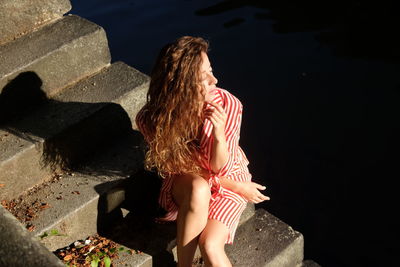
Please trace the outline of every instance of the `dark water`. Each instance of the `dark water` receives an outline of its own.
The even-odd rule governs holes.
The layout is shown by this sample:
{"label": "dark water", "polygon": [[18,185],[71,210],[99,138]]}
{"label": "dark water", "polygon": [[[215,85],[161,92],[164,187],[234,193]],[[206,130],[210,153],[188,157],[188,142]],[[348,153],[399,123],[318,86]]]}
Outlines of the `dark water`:
{"label": "dark water", "polygon": [[305,238],[305,258],[314,260],[323,266],[394,266],[395,244],[399,236],[395,216],[397,212],[397,188],[394,183],[400,178],[398,152],[400,80],[399,73],[400,51],[396,37],[400,24],[395,6],[389,1],[296,1],[292,0],[268,1],[233,0],[227,1],[141,0],[93,0],[75,1],[71,12],[95,22],[104,27],[107,33],[113,61],[121,60],[148,74],[159,50],[165,43],[183,35],[203,36],[211,42],[210,58],[220,86],[229,90],[241,99],[245,109],[242,128],[241,143],[251,163],[250,168],[256,181],[267,185],[271,202],[260,205],[301,232]]}

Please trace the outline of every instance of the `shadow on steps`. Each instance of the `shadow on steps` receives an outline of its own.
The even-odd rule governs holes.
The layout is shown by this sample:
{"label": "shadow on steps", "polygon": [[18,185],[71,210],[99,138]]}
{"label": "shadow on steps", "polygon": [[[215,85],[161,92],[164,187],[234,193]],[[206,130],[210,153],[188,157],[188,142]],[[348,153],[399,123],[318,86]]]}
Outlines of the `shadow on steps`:
{"label": "shadow on steps", "polygon": [[[53,170],[61,169],[89,176],[94,179],[98,179],[100,183],[95,189],[99,195],[97,225],[98,233],[128,247],[147,253],[153,257],[153,265],[158,266],[175,266],[173,256],[167,250],[170,243],[175,237],[175,223],[160,225],[154,222],[154,218],[160,216],[162,212],[158,206],[158,197],[161,181],[156,175],[139,168],[143,159],[143,139],[139,132],[132,130],[132,123],[126,111],[118,104],[108,102],[96,103],[70,102],[57,101],[46,96],[42,89],[42,81],[36,73],[30,72],[21,74],[2,89],[0,96],[1,109],[0,128],[2,132],[14,137],[29,141],[39,148],[43,167],[49,167]],[[120,209],[109,208],[108,192],[123,187],[125,200],[122,206],[130,212],[124,219]],[[127,153],[118,155],[118,150],[114,151],[116,160],[110,161],[111,154],[103,148],[117,146],[129,147]],[[125,167],[118,157],[129,157],[128,161],[134,162]],[[141,169],[134,174],[131,173],[137,168]],[[101,159],[92,160],[92,155]],[[103,181],[101,176],[108,176]]]}
{"label": "shadow on steps", "polygon": [[[107,201],[104,196],[99,202],[99,211],[98,224],[99,234],[108,238],[120,244],[135,250],[143,252],[152,256],[153,266],[176,266],[173,256],[167,249],[172,249],[171,242],[175,239],[176,231],[176,227],[174,222],[162,224],[155,222],[155,218],[162,216],[164,211],[158,206],[158,196],[161,185],[161,179],[154,173],[141,169],[126,180],[123,186],[125,189],[125,200],[121,206],[125,209],[130,211],[124,218],[120,209],[115,209],[109,213],[106,212],[107,208]],[[101,190],[101,187],[108,186],[104,184],[95,189]]]}
{"label": "shadow on steps", "polygon": [[[11,81],[1,90],[0,99],[0,130],[4,131],[4,136],[0,136],[0,140],[6,139],[10,134],[33,143],[39,147],[43,142],[41,161],[42,167],[49,167],[53,170],[61,169],[71,171],[89,169],[83,168],[81,162],[88,158],[90,154],[113,142],[121,136],[132,134],[132,123],[126,111],[118,104],[109,102],[95,103],[71,102],[63,102],[48,98],[41,88],[43,83],[40,77],[35,72],[23,72]],[[108,169],[106,165],[103,169],[96,168],[96,174],[108,174],[120,171]],[[140,144],[140,137],[136,136],[136,145]]]}
{"label": "shadow on steps", "polygon": [[25,72],[20,74],[6,85],[0,92],[0,128],[4,127],[9,122],[28,114],[37,107],[49,101],[48,100],[46,94],[41,90],[42,80],[33,72]]}

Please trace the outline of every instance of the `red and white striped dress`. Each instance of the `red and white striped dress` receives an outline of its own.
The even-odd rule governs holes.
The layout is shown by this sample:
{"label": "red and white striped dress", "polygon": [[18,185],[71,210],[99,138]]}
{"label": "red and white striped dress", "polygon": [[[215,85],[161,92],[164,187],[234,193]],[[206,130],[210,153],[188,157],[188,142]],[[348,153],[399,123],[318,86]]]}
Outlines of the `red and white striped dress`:
{"label": "red and white striped dress", "polygon": [[[220,177],[231,179],[235,181],[251,181],[251,176],[247,166],[249,163],[243,151],[239,145],[241,120],[242,118],[242,104],[237,98],[227,91],[223,89],[217,88],[213,93],[213,101],[221,105],[224,109],[227,115],[225,131],[229,153],[229,158],[225,164],[218,173],[212,173],[209,162],[211,157],[212,145],[213,141],[212,130],[213,126],[209,120],[205,120],[201,135],[200,146],[202,154],[202,167],[209,171],[209,184],[212,196],[210,201],[208,218],[218,220],[227,226],[229,230],[229,235],[226,241],[227,244],[232,244],[238,223],[241,215],[246,206],[247,202],[242,196],[228,189],[222,187],[219,181]],[[163,219],[171,221],[176,220],[178,209],[178,205],[174,202],[172,194],[173,175],[164,179],[160,193],[159,200],[160,205],[168,212]],[[136,119],[139,129],[141,129],[140,124],[140,112]]]}

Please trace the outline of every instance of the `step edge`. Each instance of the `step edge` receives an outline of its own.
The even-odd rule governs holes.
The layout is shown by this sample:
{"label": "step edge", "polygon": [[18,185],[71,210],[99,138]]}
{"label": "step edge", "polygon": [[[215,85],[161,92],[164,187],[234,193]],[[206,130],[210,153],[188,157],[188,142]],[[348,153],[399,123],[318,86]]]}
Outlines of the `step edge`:
{"label": "step edge", "polygon": [[[62,20],[67,20],[71,18],[76,19],[80,21],[84,21],[87,27],[91,29],[87,34],[83,35],[78,35],[77,38],[72,38],[66,43],[61,43],[55,48],[37,56],[31,61],[27,65],[17,66],[13,69],[5,73],[0,73],[0,79],[2,80],[6,79],[16,73],[29,67],[38,62],[44,58],[49,56],[63,49],[72,43],[77,42],[84,38],[93,34],[103,33],[105,38],[108,44],[107,35],[103,27],[77,15],[69,15],[61,17],[59,20],[54,21],[35,31],[21,37],[21,39],[15,40],[22,43],[27,43],[30,41],[22,39],[23,38],[29,39],[29,35],[41,30],[45,31],[47,27],[58,27],[54,24],[61,23]],[[9,45],[13,45],[13,43],[8,43],[3,46]],[[111,60],[111,54],[110,57]]]}

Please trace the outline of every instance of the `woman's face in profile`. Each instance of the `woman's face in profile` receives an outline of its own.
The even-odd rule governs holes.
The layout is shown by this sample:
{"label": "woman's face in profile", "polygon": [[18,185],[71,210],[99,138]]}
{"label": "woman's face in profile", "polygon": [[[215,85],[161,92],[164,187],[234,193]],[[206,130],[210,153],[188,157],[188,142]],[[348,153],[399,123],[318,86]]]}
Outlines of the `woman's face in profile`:
{"label": "woman's face in profile", "polygon": [[203,88],[205,97],[205,101],[209,101],[211,100],[211,96],[213,92],[216,88],[216,85],[218,81],[214,76],[212,70],[211,64],[208,57],[206,53],[202,52],[202,63],[200,69],[201,87]]}

